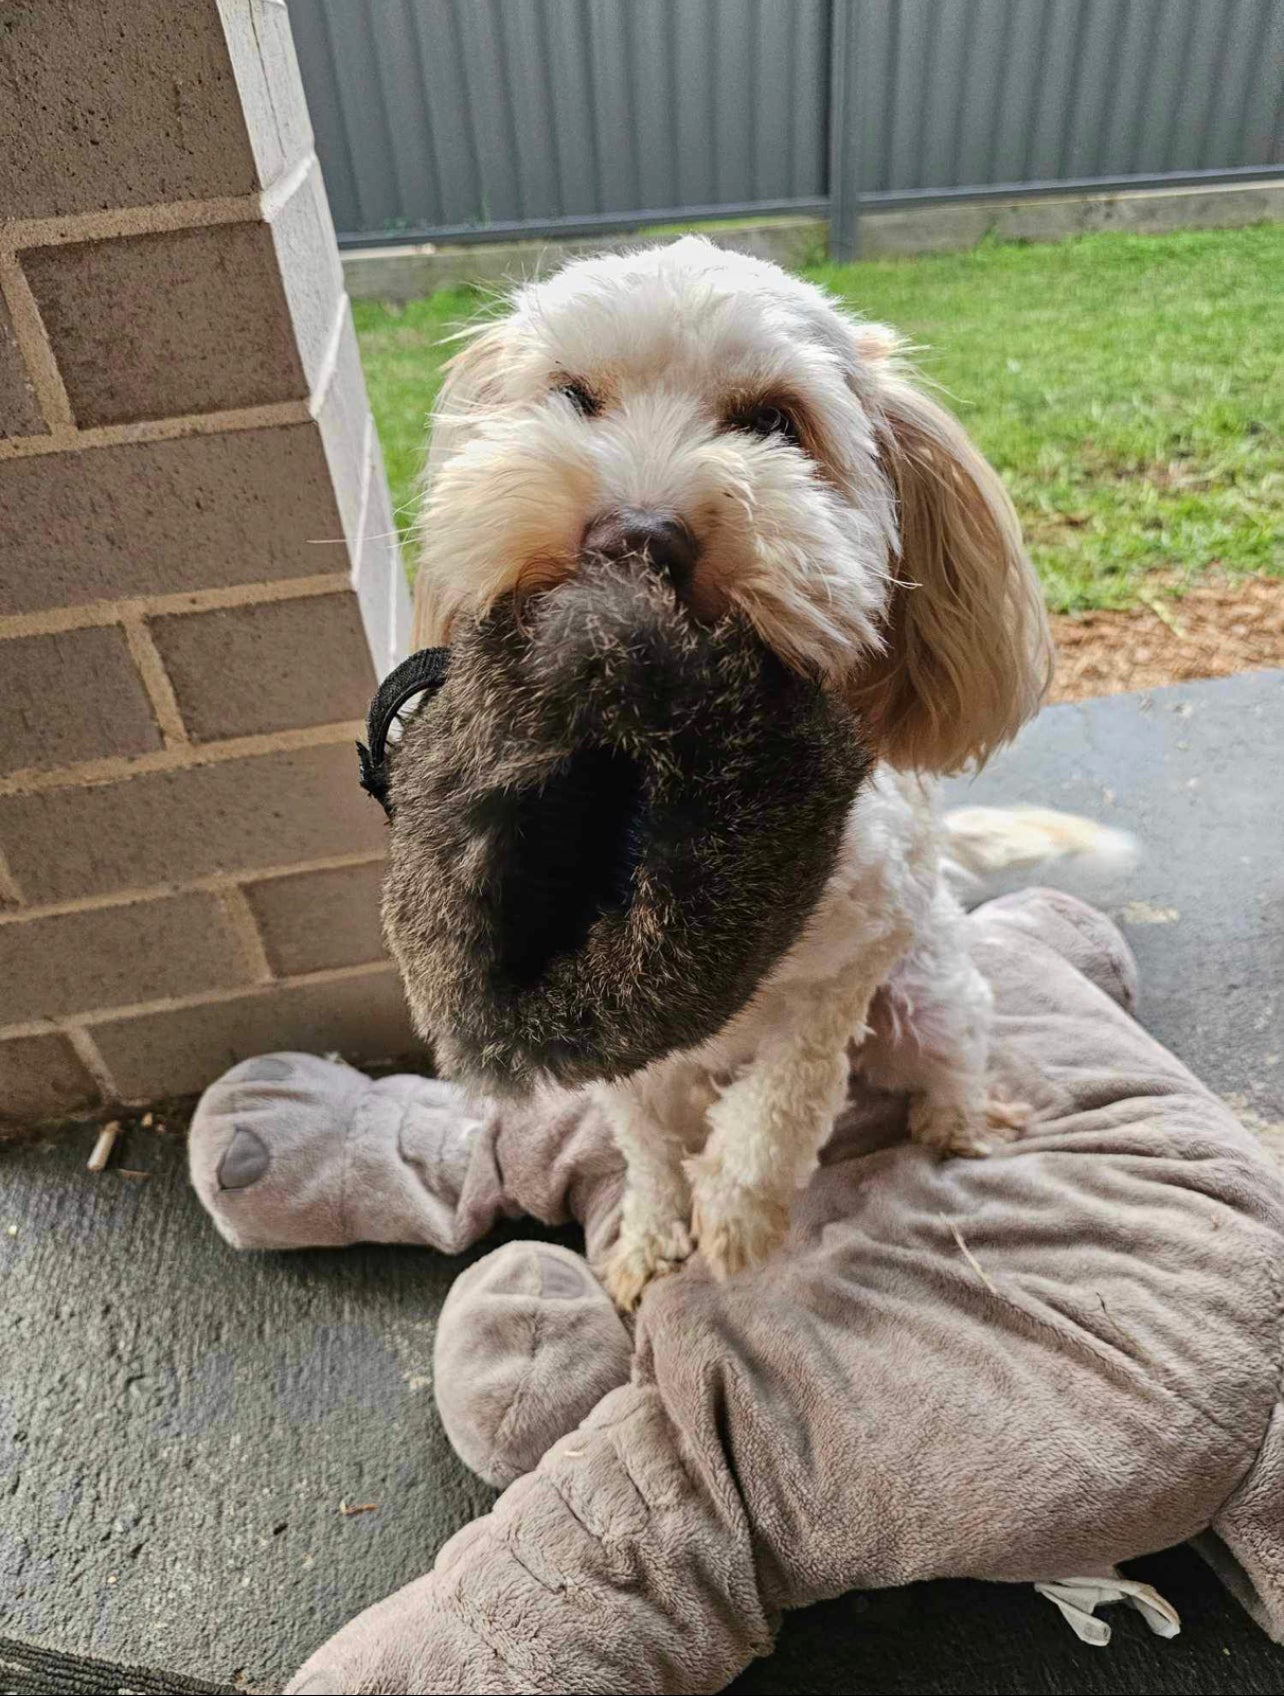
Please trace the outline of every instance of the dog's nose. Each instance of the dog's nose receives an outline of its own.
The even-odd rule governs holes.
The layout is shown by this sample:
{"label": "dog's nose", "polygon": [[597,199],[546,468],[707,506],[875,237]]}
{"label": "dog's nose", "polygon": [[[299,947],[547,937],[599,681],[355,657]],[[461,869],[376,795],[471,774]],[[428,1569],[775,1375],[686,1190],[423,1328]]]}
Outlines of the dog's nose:
{"label": "dog's nose", "polygon": [[618,561],[641,554],[678,589],[685,588],[691,577],[699,551],[696,539],[689,527],[669,511],[623,508],[597,515],[586,528],[581,545],[583,554],[609,561]]}

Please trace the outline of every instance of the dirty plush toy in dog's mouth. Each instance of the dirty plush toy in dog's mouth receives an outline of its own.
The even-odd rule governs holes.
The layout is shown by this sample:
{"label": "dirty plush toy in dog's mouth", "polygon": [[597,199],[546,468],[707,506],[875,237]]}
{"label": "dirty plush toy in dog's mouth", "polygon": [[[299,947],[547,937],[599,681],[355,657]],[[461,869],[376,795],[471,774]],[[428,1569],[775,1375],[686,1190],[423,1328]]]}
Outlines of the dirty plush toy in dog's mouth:
{"label": "dirty plush toy in dog's mouth", "polygon": [[503,600],[452,646],[445,683],[411,715],[390,760],[391,851],[383,904],[385,932],[404,979],[412,1014],[446,1074],[498,1092],[524,1092],[546,1077],[567,1085],[618,1077],[711,1037],[735,1015],[798,936],[834,864],[846,814],[869,763],[852,713],[828,693],[785,668],[739,617],[703,627],[690,616],[667,583],[640,562],[597,567],[538,597]]}

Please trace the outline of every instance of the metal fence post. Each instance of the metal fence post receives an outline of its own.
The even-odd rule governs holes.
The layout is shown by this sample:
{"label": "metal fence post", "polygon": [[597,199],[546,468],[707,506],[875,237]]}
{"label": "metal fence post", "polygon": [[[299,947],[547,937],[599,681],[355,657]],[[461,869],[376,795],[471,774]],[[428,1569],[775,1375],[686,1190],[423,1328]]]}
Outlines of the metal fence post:
{"label": "metal fence post", "polygon": [[829,235],[828,248],[830,258],[836,261],[853,261],[859,254],[860,192],[860,167],[858,129],[857,49],[859,0],[831,0],[830,33],[830,86],[828,152]]}

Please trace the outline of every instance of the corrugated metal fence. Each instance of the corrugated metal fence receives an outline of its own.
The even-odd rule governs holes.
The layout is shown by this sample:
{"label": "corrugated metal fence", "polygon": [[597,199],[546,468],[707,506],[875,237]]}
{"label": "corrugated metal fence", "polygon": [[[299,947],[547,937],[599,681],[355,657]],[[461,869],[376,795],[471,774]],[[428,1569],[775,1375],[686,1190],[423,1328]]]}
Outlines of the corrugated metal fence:
{"label": "corrugated metal fence", "polygon": [[854,247],[860,207],[1073,188],[1232,179],[1284,171],[1284,0],[289,0],[296,43],[341,244],[557,235],[755,213],[828,210],[837,251]]}

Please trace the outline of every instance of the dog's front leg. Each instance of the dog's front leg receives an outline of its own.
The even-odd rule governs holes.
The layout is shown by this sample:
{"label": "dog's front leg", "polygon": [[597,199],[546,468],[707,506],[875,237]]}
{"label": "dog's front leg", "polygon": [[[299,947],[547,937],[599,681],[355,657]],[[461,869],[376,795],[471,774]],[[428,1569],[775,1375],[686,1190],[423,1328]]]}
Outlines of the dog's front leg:
{"label": "dog's front leg", "polygon": [[690,1218],[691,1194],[683,1163],[686,1155],[702,1144],[707,1128],[705,1113],[714,1095],[706,1070],[690,1061],[679,1057],[664,1060],[629,1078],[597,1087],[596,1093],[610,1116],[615,1140],[625,1158],[627,1170],[619,1236],[599,1271],[616,1305],[626,1311],[635,1307],[650,1280],[676,1269],[691,1252]]}
{"label": "dog's front leg", "polygon": [[715,1277],[722,1279],[766,1259],[786,1238],[794,1195],[808,1181],[845,1098],[849,1076],[848,1043],[864,1034],[869,1005],[884,973],[863,967],[823,984],[792,986],[773,1013],[769,1035],[743,1073],[721,1095],[707,1113],[712,1131],[704,1151],[686,1163],[693,1193],[692,1221],[698,1246]]}

